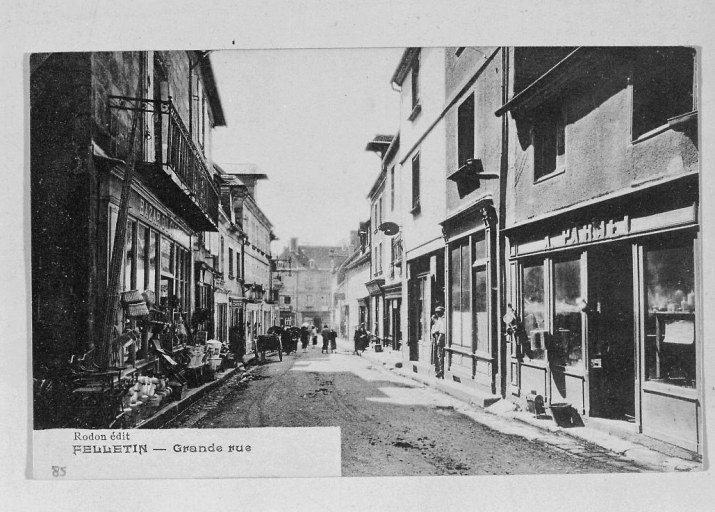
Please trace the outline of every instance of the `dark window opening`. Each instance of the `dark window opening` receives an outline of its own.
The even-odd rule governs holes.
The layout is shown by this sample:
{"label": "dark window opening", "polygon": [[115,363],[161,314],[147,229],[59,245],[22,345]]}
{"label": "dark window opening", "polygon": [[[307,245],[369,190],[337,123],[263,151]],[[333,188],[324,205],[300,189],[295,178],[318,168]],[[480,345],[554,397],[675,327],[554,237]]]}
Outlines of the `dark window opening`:
{"label": "dark window opening", "polygon": [[474,141],[475,129],[474,94],[472,94],[458,107],[458,125],[457,129],[458,147],[458,167],[462,167],[467,161],[474,158],[475,145]]}
{"label": "dark window opening", "polygon": [[411,71],[411,100],[413,110],[419,103],[419,79],[420,57],[419,53],[414,59]]}
{"label": "dark window opening", "polygon": [[648,132],[668,123],[668,119],[694,111],[694,83],[695,51],[690,48],[655,48],[639,52],[633,75],[633,115],[632,138],[636,139]]}
{"label": "dark window opening", "polygon": [[413,157],[412,162],[412,213],[417,213],[420,208],[420,157],[419,153]]}
{"label": "dark window opening", "polygon": [[390,171],[390,181],[391,185],[390,196],[391,211],[394,211],[395,203],[395,167],[393,166]]}
{"label": "dark window opening", "polygon": [[566,149],[565,132],[566,118],[565,113],[560,104],[552,104],[537,114],[534,126],[534,180],[561,170],[565,167],[565,153]]}

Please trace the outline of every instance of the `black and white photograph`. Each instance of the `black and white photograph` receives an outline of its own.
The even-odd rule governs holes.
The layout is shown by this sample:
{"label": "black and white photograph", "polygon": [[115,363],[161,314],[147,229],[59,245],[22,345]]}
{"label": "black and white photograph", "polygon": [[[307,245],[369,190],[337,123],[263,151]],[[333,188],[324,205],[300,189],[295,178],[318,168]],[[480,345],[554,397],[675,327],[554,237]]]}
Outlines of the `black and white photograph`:
{"label": "black and white photograph", "polygon": [[[98,52],[35,54],[30,57],[34,428],[228,428],[340,426],[343,476],[396,476],[699,470],[702,450],[701,318],[697,51],[690,47],[409,47],[404,49]],[[351,137],[372,122],[375,135],[362,140]]]}
{"label": "black and white photograph", "polygon": [[[406,38],[394,43],[255,44],[242,40],[114,43],[52,48],[39,43],[14,56],[23,63],[25,177],[22,203],[27,326],[25,341],[27,376],[27,407],[14,414],[27,416],[26,479],[58,486],[112,484],[111,510],[122,510],[122,493],[151,480],[189,489],[222,477],[245,489],[283,487],[300,496],[302,487],[327,487],[321,499],[330,510],[358,510],[367,489],[396,505],[389,510],[421,510],[417,495],[402,503],[388,490],[402,482],[450,509],[475,508],[458,495],[488,493],[492,481],[501,494],[521,496],[490,501],[498,509],[532,495],[537,511],[575,508],[582,486],[597,510],[599,489],[631,487],[622,504],[652,487],[703,484],[709,472],[712,360],[706,333],[711,280],[702,163],[704,109],[713,103],[705,81],[707,48],[690,37],[580,44],[578,37],[523,42],[491,32],[490,37]],[[302,503],[272,498],[273,510],[304,509]],[[25,300],[6,291],[6,302]],[[203,506],[196,495],[186,505]]]}

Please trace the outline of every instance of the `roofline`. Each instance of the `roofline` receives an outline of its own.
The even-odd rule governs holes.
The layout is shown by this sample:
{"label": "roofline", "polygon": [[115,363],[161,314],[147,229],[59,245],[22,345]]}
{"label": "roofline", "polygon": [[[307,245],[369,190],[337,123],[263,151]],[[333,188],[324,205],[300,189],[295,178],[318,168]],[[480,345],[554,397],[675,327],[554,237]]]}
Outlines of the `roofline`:
{"label": "roofline", "polygon": [[263,211],[258,205],[255,199],[251,194],[246,193],[244,200],[244,202],[248,201],[255,209],[255,213],[263,220],[265,225],[269,228],[269,232],[273,230],[274,226],[270,221],[267,216]]}
{"label": "roofline", "polygon": [[372,200],[374,196],[377,192],[381,185],[383,185],[386,179],[386,168],[382,167],[381,171],[371,188],[366,198]]}
{"label": "roofline", "polygon": [[398,132],[393,138],[393,139],[386,151],[382,159],[386,162],[391,155],[399,148],[400,138],[400,133]]}
{"label": "roofline", "polygon": [[420,48],[409,47],[404,50],[397,67],[391,79],[390,83],[401,87],[414,59],[420,52]]}
{"label": "roofline", "polygon": [[199,65],[205,85],[214,120],[214,126],[226,126],[226,121],[216,83],[215,77],[209,56],[207,55],[206,57],[201,59]]}
{"label": "roofline", "polygon": [[513,110],[530,99],[544,87],[554,75],[564,68],[568,64],[572,62],[578,57],[583,56],[590,48],[581,46],[576,48],[545,72],[539,76],[527,86],[511,98],[495,111],[495,116],[500,117],[509,111]]}

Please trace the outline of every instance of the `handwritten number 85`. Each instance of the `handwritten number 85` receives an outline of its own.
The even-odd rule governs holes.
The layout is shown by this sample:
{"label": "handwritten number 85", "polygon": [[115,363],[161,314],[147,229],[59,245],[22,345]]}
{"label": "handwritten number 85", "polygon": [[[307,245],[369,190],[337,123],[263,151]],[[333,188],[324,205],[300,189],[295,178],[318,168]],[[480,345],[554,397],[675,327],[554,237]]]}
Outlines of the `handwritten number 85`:
{"label": "handwritten number 85", "polygon": [[66,467],[52,466],[52,476],[55,477],[62,477],[66,476]]}

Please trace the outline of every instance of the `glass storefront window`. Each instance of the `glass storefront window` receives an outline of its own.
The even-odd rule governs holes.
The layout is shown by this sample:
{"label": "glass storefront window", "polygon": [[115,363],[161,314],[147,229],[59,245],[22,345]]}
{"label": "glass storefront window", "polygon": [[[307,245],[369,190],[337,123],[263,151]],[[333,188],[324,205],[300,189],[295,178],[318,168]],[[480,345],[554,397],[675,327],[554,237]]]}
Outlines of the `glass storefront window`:
{"label": "glass storefront window", "polygon": [[137,234],[137,270],[136,289],[142,290],[146,289],[146,285],[145,276],[146,278],[147,255],[146,251],[147,245],[146,243],[148,234],[148,230],[143,226],[139,224]]}
{"label": "glass storefront window", "polygon": [[475,250],[474,257],[475,261],[479,261],[487,259],[487,247],[486,240],[483,234],[480,238],[475,241],[474,246],[474,252]]}
{"label": "glass storefront window", "polygon": [[174,246],[170,240],[165,237],[162,237],[161,242],[161,271],[164,273],[174,273]]}
{"label": "glass storefront window", "polygon": [[475,324],[474,329],[477,340],[477,350],[485,352],[489,352],[488,324],[487,301],[487,274],[485,266],[474,271],[474,286],[475,298],[474,302],[475,318],[474,320]]}
{"label": "glass storefront window", "polygon": [[471,315],[469,277],[471,266],[469,258],[469,246],[466,242],[453,246],[450,252],[450,332],[451,344],[460,346],[472,350],[472,340]]}
{"label": "glass storefront window", "polygon": [[[535,265],[526,266],[522,267],[522,293],[523,301],[522,305],[524,330],[530,341],[532,341],[533,331],[545,329],[546,305],[544,291],[544,264],[541,262]],[[543,359],[545,354],[543,349],[531,351],[528,355],[533,359]]]}
{"label": "glass storefront window", "polygon": [[134,232],[136,223],[132,221],[127,221],[126,240],[126,249],[124,275],[124,290],[126,291],[134,289],[135,283],[132,282],[132,270],[134,263]]}
{"label": "glass storefront window", "polygon": [[645,253],[646,319],[645,346],[646,380],[662,382],[683,387],[695,387],[696,374],[695,327],[694,249],[692,240],[666,243],[646,248]]}
{"label": "glass storefront window", "polygon": [[580,259],[554,262],[554,289],[555,293],[554,314],[554,355],[554,361],[567,366],[580,366],[582,359],[582,338],[581,333],[582,329],[581,306],[581,271]]}
{"label": "glass storefront window", "polygon": [[146,289],[155,290],[156,285],[157,265],[156,255],[157,245],[157,234],[150,231],[149,241],[148,248],[148,281],[146,285]]}

